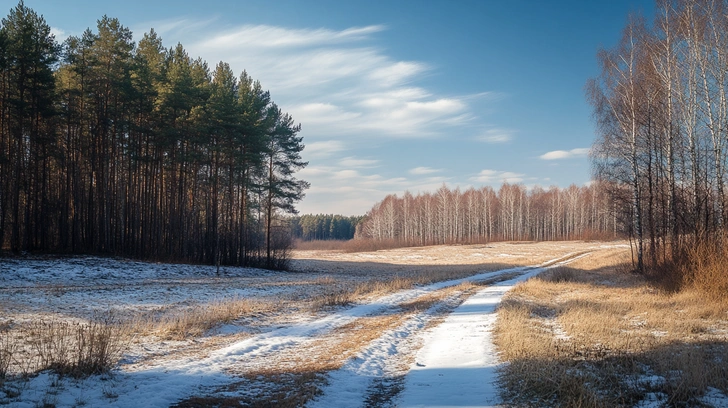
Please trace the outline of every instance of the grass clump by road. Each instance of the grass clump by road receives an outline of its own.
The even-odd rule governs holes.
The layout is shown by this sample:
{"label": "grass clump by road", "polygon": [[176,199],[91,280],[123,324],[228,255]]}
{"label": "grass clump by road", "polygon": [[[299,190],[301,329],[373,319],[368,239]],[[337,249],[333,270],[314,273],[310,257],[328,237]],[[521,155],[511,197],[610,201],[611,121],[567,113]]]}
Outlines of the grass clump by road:
{"label": "grass clump by road", "polygon": [[720,399],[728,393],[728,339],[728,304],[724,296],[707,296],[705,288],[688,279],[677,292],[664,290],[642,276],[629,273],[629,250],[613,250],[573,262],[569,267],[555,268],[514,288],[506,297],[499,309],[495,335],[495,342],[507,364],[502,368],[500,378],[506,404],[521,406],[609,407],[648,404],[672,406],[720,406],[728,401]]}
{"label": "grass clump by road", "polygon": [[13,330],[10,324],[0,330],[0,382],[15,375],[28,376],[42,371],[49,370],[63,376],[71,376],[77,378],[108,372],[116,365],[127,345],[129,337],[126,327],[110,316],[103,316],[84,321],[63,320],[55,318],[12,324],[18,326]]}

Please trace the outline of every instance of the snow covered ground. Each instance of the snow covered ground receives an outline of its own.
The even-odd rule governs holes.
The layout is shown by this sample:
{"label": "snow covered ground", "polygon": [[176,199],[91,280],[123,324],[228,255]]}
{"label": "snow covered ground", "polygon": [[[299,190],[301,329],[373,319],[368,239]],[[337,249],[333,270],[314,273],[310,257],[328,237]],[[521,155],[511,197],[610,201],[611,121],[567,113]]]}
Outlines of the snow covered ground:
{"label": "snow covered ground", "polygon": [[[128,314],[141,311],[193,308],[210,301],[228,297],[281,301],[282,310],[237,321],[199,338],[153,344],[136,344],[112,373],[80,379],[62,378],[49,372],[0,384],[0,403],[20,407],[34,407],[48,403],[56,406],[165,407],[191,396],[208,395],[223,385],[247,380],[245,375],[280,363],[281,355],[336,336],[341,328],[365,318],[388,315],[403,304],[469,281],[496,280],[500,274],[508,280],[484,287],[460,305],[463,293],[453,293],[427,309],[406,316],[401,324],[382,333],[337,370],[327,373],[328,384],[310,406],[350,406],[368,401],[382,393],[387,394],[374,405],[420,406],[479,406],[498,402],[492,382],[497,361],[489,336],[498,300],[513,284],[561,261],[568,262],[575,254],[599,250],[604,244],[576,242],[564,243],[416,248],[359,254],[323,253],[299,253],[295,262],[296,269],[304,273],[282,273],[240,268],[224,268],[219,277],[213,267],[146,263],[90,257],[0,260],[0,327],[12,327],[39,315],[60,318],[85,318],[101,310],[113,309]],[[451,279],[360,301],[352,306],[298,311],[297,303],[357,282],[450,269],[470,275],[466,278]],[[493,265],[503,265],[502,255],[512,248],[514,262],[494,272]],[[255,399],[254,386],[240,392]]]}

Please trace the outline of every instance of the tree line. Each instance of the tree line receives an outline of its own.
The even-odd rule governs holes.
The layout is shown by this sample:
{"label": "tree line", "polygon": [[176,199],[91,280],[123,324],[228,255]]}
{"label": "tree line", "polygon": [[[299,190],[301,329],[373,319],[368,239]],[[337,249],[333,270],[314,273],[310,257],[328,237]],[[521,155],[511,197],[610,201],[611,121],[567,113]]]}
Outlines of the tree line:
{"label": "tree line", "polygon": [[594,147],[595,176],[612,187],[611,194],[630,221],[629,229],[637,244],[637,266],[639,270],[667,259],[674,259],[682,247],[714,238],[720,243],[725,227],[726,212],[725,193],[726,163],[726,145],[728,141],[728,50],[728,2],[720,0],[667,0],[658,2],[654,21],[650,22],[639,16],[631,16],[617,46],[599,51],[598,58],[602,73],[587,84],[588,93],[599,128],[599,137]]}
{"label": "tree line", "polygon": [[153,28],[135,44],[130,30],[114,18],[101,17],[96,28],[58,44],[45,20],[21,1],[3,20],[0,29],[0,229],[0,246],[14,251],[50,251],[123,255],[138,258],[241,265],[262,264],[272,268],[289,235],[283,229],[282,214],[295,212],[294,203],[302,198],[308,183],[295,178],[295,172],[307,165],[300,156],[303,146],[299,125],[273,102],[269,93],[245,72],[237,77],[225,61],[211,69],[203,59],[190,57],[181,44],[167,49]]}
{"label": "tree line", "polygon": [[290,217],[289,220],[293,237],[304,241],[319,240],[346,240],[353,239],[355,235],[357,226],[364,216],[346,216],[330,214],[308,214],[306,215]]}
{"label": "tree line", "polygon": [[386,197],[369,211],[358,229],[358,237],[382,240],[394,240],[409,245],[423,245],[486,242],[501,240],[564,240],[614,237],[624,229],[625,219],[618,217],[605,193],[606,189],[598,183],[581,187],[573,185],[565,189],[535,187],[529,190],[524,185],[504,183],[497,191],[487,185],[478,189],[472,188],[462,191],[458,188],[451,189],[444,185],[433,193],[420,193],[416,195],[406,192],[400,197],[392,194]]}

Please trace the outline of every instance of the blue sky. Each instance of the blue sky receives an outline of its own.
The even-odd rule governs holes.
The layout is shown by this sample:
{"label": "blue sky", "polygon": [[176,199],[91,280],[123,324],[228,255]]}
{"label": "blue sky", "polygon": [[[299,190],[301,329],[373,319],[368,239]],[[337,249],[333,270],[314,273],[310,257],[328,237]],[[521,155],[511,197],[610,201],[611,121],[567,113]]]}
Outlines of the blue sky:
{"label": "blue sky", "polygon": [[[613,1],[270,1],[217,0],[195,1],[136,1],[26,0],[26,5],[43,14],[59,38],[82,33],[104,14],[117,18],[139,38],[152,27],[161,35],[167,48],[181,42],[193,57],[201,56],[213,67],[220,60],[230,63],[236,73],[244,69],[270,91],[274,101],[301,123],[305,146],[303,157],[310,165],[298,174],[312,185],[298,208],[303,213],[364,214],[373,204],[392,193],[433,191],[444,183],[451,187],[498,186],[504,181],[545,186],[582,185],[590,180],[590,166],[586,154],[595,136],[590,109],[582,90],[587,79],[599,74],[595,56],[599,46],[612,47],[616,42],[631,10],[650,17],[654,8],[653,0]],[[17,3],[4,1],[3,16]]]}

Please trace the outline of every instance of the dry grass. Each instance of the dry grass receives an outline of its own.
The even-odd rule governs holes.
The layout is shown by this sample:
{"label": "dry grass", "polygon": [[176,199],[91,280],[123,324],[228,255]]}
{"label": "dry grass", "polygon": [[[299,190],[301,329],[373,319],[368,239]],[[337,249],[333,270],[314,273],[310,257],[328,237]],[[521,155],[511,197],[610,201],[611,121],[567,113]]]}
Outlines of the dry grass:
{"label": "dry grass", "polygon": [[295,240],[294,243],[294,249],[297,250],[308,251],[319,250],[326,250],[330,251],[335,250],[343,250],[343,246],[348,241],[344,240],[311,240],[307,241],[301,240]]}
{"label": "dry grass", "polygon": [[294,246],[296,250],[302,250],[306,251],[317,250],[340,251],[348,253],[369,252],[390,249],[394,249],[406,247],[414,245],[406,245],[396,240],[383,240],[361,239],[352,239],[350,240],[319,240],[303,241],[299,240],[295,242]]}
{"label": "dry grass", "polygon": [[675,260],[665,263],[652,272],[651,281],[663,289],[670,291],[679,291],[684,290],[700,292],[713,303],[728,305],[728,273],[726,273],[726,265],[728,265],[728,247],[719,238],[714,241],[696,244],[682,248]]}
{"label": "dry grass", "polygon": [[728,309],[724,303],[706,299],[702,292],[693,287],[676,294],[655,289],[642,278],[627,272],[628,253],[621,251],[606,251],[596,256],[576,261],[569,267],[555,268],[518,286],[506,296],[499,310],[495,339],[503,359],[509,362],[502,370],[501,380],[506,401],[514,405],[593,407],[632,406],[645,398],[650,393],[659,393],[671,406],[696,405],[709,386],[728,393],[728,380],[725,363],[727,356]]}
{"label": "dry grass", "polygon": [[12,340],[9,334],[9,328],[4,327],[0,327],[0,385],[7,376],[10,366],[16,353],[18,347],[17,343]]}
{"label": "dry grass", "polygon": [[[178,408],[199,407],[301,407],[321,393],[321,387],[326,384],[326,372],[339,369],[347,360],[355,355],[385,331],[400,325],[410,314],[395,313],[390,315],[360,318],[331,332],[324,337],[317,338],[297,348],[283,351],[265,366],[254,370],[240,373],[246,380],[216,390],[213,395],[192,397],[173,406]],[[233,396],[220,396],[227,393],[236,394]]]}
{"label": "dry grass", "polygon": [[212,329],[221,325],[233,322],[238,319],[257,313],[261,313],[275,309],[276,302],[255,301],[241,298],[234,298],[214,301],[183,310],[177,310],[159,315],[144,315],[131,319],[130,324],[133,332],[140,334],[153,334],[166,339],[180,340],[202,336]]}
{"label": "dry grass", "polygon": [[337,287],[321,295],[314,299],[311,306],[314,310],[318,310],[329,307],[346,306],[355,302],[375,296],[379,296],[399,291],[399,290],[412,288],[418,281],[412,278],[406,278],[396,277],[390,280],[372,280],[361,282],[350,287],[341,288]]}
{"label": "dry grass", "polygon": [[55,318],[23,323],[18,323],[18,327],[0,332],[0,379],[16,374],[27,375],[46,370],[50,370],[62,376],[69,375],[77,378],[107,372],[117,364],[128,344],[129,337],[125,327],[113,318],[107,316],[86,321],[71,321]]}
{"label": "dry grass", "polygon": [[[320,394],[320,387],[327,381],[321,372],[299,372],[297,373],[284,373],[267,376],[262,375],[255,378],[230,384],[216,390],[214,395],[190,397],[171,406],[170,408],[236,408],[240,407],[259,408],[295,408],[304,406],[309,401]],[[253,387],[256,391],[266,393],[265,397],[260,397],[259,393],[246,391]],[[272,388],[271,384],[276,384]]]}
{"label": "dry grass", "polygon": [[109,315],[89,320],[71,319],[55,316],[35,321],[22,321],[0,327],[0,381],[9,376],[20,375],[24,376],[50,369],[58,374],[79,377],[106,372],[117,364],[123,353],[133,341],[151,335],[157,338],[181,340],[204,335],[214,328],[257,313],[264,313],[275,309],[279,303],[236,299],[215,300],[186,310],[179,310],[153,315],[141,315],[122,321]]}
{"label": "dry grass", "polygon": [[[396,278],[409,279],[415,284],[425,284],[434,282],[468,277],[478,273],[507,269],[508,268],[542,264],[555,258],[562,258],[570,254],[604,250],[601,243],[576,241],[572,242],[544,242],[523,244],[511,242],[494,243],[485,245],[430,246],[359,253],[347,253],[340,250],[298,250],[293,253],[292,267],[298,272],[311,273],[327,273],[339,280],[359,280],[390,281]],[[624,245],[627,243],[619,242],[613,244]]]}
{"label": "dry grass", "polygon": [[[336,288],[317,297],[312,303],[312,309],[317,310],[329,307],[346,306],[356,302],[397,292],[406,289],[410,289],[419,285],[425,285],[446,280],[463,278],[457,273],[442,271],[437,271],[429,273],[425,272],[415,276],[399,277],[395,277],[389,280],[373,280],[362,282],[348,288]],[[519,273],[500,275],[491,279],[486,279],[473,283],[465,281],[465,285],[488,285],[500,281],[509,279],[519,274]],[[455,285],[456,290],[465,290],[463,284]]]}

